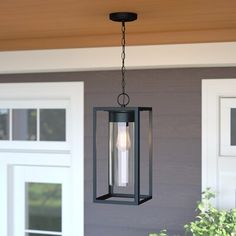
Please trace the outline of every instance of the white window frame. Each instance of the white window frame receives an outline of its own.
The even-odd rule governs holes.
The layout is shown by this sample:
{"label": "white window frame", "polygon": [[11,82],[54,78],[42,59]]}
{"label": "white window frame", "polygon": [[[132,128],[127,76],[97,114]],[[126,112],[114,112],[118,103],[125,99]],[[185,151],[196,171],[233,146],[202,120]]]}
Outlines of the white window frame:
{"label": "white window frame", "polygon": [[[45,98],[44,100],[30,99],[15,100],[11,99],[7,100],[0,100],[0,109],[10,109],[9,119],[10,117],[9,128],[10,128],[9,139],[5,141],[1,140],[0,145],[0,150],[15,150],[22,151],[27,150],[48,151],[50,150],[56,152],[65,151],[70,152],[71,136],[71,128],[69,122],[71,119],[71,110],[69,105],[70,101],[67,99],[60,99],[54,100]],[[67,117],[66,118],[66,141],[59,142],[51,141],[50,142],[44,141],[39,141],[39,109],[65,109]],[[22,141],[12,140],[12,109],[37,109],[37,141]]]}

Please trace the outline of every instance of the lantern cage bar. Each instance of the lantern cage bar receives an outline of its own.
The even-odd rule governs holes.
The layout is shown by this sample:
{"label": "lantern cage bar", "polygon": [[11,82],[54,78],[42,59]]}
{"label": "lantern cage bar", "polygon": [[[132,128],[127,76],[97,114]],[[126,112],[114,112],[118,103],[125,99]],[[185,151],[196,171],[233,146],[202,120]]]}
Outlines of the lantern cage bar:
{"label": "lantern cage bar", "polygon": [[[153,147],[152,140],[152,107],[94,107],[93,110],[93,201],[97,203],[113,204],[134,205],[139,205],[151,199],[152,199],[152,151]],[[106,188],[106,193],[102,194],[98,196],[98,180],[97,178],[98,172],[97,168],[98,164],[97,160],[98,158],[97,153],[98,149],[97,140],[97,130],[99,126],[98,121],[98,114],[102,112],[106,112],[109,118],[113,121],[117,119],[121,119],[123,123],[122,117],[129,117],[126,119],[133,119],[134,125],[134,156],[133,184],[132,193],[115,192],[113,187],[109,183],[109,173],[107,173],[108,181]],[[148,151],[147,155],[148,159],[148,169],[149,173],[147,178],[149,182],[148,185],[148,193],[142,194],[140,190],[140,134],[140,122],[142,122],[140,119],[140,114],[144,111],[148,112],[148,135],[147,140],[148,144]],[[109,150],[103,150],[106,154],[105,159],[109,165]],[[112,114],[118,114],[118,116],[114,115]],[[132,113],[134,115],[129,115]],[[108,134],[108,139],[110,138]]]}

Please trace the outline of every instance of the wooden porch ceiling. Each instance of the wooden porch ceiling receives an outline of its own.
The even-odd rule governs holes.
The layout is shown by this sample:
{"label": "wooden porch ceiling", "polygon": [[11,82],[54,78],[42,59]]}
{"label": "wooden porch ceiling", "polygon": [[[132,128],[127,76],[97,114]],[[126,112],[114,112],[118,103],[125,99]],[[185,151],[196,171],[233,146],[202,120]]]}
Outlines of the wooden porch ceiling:
{"label": "wooden porch ceiling", "polygon": [[8,1],[1,1],[0,6],[0,51],[11,50],[46,49],[67,48],[95,47],[120,45],[120,23],[111,22],[108,18],[109,12],[120,11],[133,11],[138,13],[138,20],[131,23],[127,23],[127,45],[134,45],[175,44],[182,43],[223,42],[236,41],[236,0],[160,0],[121,0],[117,1],[113,0],[12,0]]}

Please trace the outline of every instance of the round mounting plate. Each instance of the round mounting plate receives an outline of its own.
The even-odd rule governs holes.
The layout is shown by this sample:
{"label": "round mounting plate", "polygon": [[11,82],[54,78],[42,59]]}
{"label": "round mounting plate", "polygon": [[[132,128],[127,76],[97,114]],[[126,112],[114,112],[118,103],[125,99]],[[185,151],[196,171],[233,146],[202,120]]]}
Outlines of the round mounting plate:
{"label": "round mounting plate", "polygon": [[129,22],[137,20],[137,13],[129,12],[113,12],[115,13],[110,13],[109,17],[110,19],[111,20],[117,22]]}

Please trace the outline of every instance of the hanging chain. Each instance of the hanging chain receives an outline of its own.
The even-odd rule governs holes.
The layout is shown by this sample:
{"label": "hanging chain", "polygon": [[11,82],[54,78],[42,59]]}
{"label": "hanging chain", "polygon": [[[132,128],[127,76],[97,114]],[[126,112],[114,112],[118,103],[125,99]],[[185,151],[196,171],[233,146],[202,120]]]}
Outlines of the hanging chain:
{"label": "hanging chain", "polygon": [[[121,33],[122,31],[122,40],[121,38],[122,51],[121,55],[122,63],[121,72],[122,76],[122,80],[121,84],[122,88],[122,92],[124,95],[125,91],[125,84],[126,86],[125,79],[125,56],[126,58],[125,49],[126,40],[125,37],[125,33],[126,27],[125,29],[125,24],[126,23],[122,22]],[[124,101],[123,102],[124,104]]]}
{"label": "hanging chain", "polygon": [[[121,85],[122,89],[122,93],[118,95],[117,100],[118,104],[123,107],[127,107],[125,106],[129,104],[130,99],[127,93],[126,92],[125,88],[126,84],[125,79],[125,71],[126,73],[125,62],[126,55],[125,48],[126,43],[125,32],[126,28],[125,27],[125,22],[122,22],[121,30],[122,34],[121,44],[122,46],[121,60],[122,60],[121,72],[122,78]],[[122,101],[119,100],[122,99]]]}

